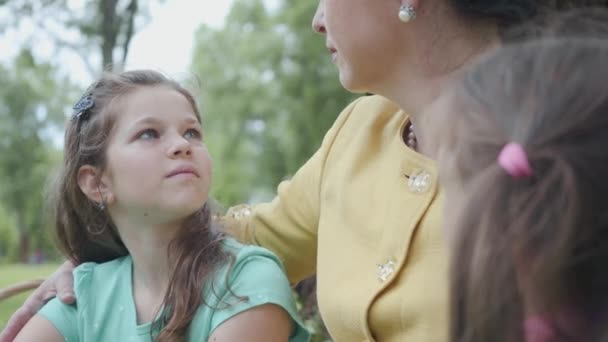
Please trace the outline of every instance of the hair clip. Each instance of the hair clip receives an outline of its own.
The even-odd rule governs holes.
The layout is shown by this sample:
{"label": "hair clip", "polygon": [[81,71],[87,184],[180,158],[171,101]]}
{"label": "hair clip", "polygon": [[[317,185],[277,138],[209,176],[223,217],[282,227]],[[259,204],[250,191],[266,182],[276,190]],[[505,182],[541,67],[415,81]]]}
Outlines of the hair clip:
{"label": "hair clip", "polygon": [[75,119],[80,120],[81,118],[86,119],[88,116],[90,109],[94,107],[95,103],[91,94],[83,96],[73,107],[74,113],[71,120]]}

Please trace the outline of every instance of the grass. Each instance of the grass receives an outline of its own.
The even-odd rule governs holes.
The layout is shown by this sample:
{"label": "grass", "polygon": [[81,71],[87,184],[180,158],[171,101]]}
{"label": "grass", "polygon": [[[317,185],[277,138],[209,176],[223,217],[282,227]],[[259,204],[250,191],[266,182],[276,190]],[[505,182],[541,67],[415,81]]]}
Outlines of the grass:
{"label": "grass", "polygon": [[[44,278],[52,273],[58,266],[58,264],[30,265],[19,264],[0,265],[0,288],[4,288],[10,285],[23,281],[38,278]],[[10,317],[22,304],[30,293],[24,293],[17,296],[9,298],[0,302],[0,330],[2,330]]]}

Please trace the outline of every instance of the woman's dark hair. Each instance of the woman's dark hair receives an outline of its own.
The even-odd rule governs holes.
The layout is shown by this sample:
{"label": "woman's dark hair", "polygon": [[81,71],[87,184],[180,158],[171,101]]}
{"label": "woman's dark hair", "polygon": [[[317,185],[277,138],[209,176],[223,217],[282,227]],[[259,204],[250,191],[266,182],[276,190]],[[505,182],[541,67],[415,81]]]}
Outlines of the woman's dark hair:
{"label": "woman's dark hair", "polygon": [[[84,165],[92,165],[102,171],[106,168],[106,152],[109,138],[121,108],[121,101],[135,90],[147,87],[163,87],[181,94],[190,104],[199,121],[200,117],[194,97],[178,83],[155,71],[147,70],[138,70],[114,74],[109,72],[92,85],[78,104],[75,114],[66,127],[63,164],[58,176],[56,186],[52,195],[52,203],[58,246],[64,255],[78,264],[85,262],[104,262],[129,254],[106,210],[102,210],[82,192],[77,181],[78,170]],[[169,309],[161,321],[155,322],[153,331],[160,329],[157,339],[163,341],[182,341],[186,335],[188,327],[200,304],[205,302],[202,296],[203,286],[220,266],[232,260],[232,256],[222,249],[223,236],[213,225],[207,204],[187,219],[167,251],[172,272],[170,283],[161,306]]]}
{"label": "woman's dark hair", "polygon": [[[501,47],[468,70],[463,79],[457,82],[448,96],[453,109],[449,115],[450,127],[445,133],[452,144],[440,151],[439,166],[448,193],[446,205],[452,214],[446,217],[446,229],[452,246],[451,279],[451,342],[502,342],[525,341],[523,323],[530,315],[539,315],[555,335],[552,341],[608,341],[608,329],[605,324],[608,300],[608,170],[608,40],[593,38],[549,38]],[[503,147],[510,142],[518,143],[524,148],[534,173],[530,178],[515,179],[498,164],[497,159]]]}
{"label": "woman's dark hair", "polygon": [[493,0],[449,0],[453,7],[462,18],[478,21],[482,21],[495,23],[498,27],[501,34],[506,38],[520,38],[526,31],[517,30],[518,35],[515,37],[512,30],[522,25],[537,21],[542,21],[546,16],[575,9],[592,8],[608,8],[608,0]]}

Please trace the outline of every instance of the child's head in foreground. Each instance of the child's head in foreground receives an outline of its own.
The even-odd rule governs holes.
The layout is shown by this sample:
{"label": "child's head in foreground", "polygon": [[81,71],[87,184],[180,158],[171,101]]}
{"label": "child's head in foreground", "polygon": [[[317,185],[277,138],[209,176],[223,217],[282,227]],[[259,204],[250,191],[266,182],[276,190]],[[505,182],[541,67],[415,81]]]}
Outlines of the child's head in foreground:
{"label": "child's head in foreground", "polygon": [[441,177],[447,193],[446,210],[446,233],[452,249],[452,341],[597,341],[608,337],[608,331],[603,323],[608,302],[608,270],[605,266],[608,255],[608,41],[596,38],[560,38],[554,37],[503,47],[488,55],[467,72],[430,110],[449,117],[450,128],[445,130],[438,156]]}

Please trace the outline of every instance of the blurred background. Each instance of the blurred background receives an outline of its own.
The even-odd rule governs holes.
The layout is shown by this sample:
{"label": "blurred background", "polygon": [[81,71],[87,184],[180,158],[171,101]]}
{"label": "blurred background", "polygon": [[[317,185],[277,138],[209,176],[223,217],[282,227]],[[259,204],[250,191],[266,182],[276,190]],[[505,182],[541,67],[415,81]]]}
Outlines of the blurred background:
{"label": "blurred background", "polygon": [[[0,289],[27,279],[42,278],[51,273],[63,259],[54,250],[51,234],[52,224],[45,212],[45,189],[62,157],[63,127],[81,93],[103,70],[156,69],[188,85],[197,95],[203,116],[206,140],[214,160],[212,196],[223,209],[241,203],[253,203],[272,199],[278,182],[291,176],[319,146],[324,134],[344,106],[354,98],[341,87],[322,38],[312,32],[310,23],[318,1],[252,0],[193,1],[184,0],[0,0]],[[300,308],[318,342],[327,339],[317,314],[313,278],[298,287]],[[0,330],[26,296],[20,295],[0,302]]]}

